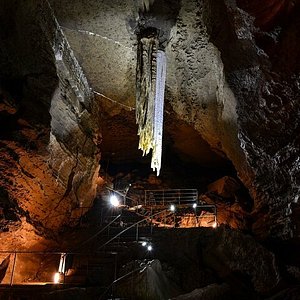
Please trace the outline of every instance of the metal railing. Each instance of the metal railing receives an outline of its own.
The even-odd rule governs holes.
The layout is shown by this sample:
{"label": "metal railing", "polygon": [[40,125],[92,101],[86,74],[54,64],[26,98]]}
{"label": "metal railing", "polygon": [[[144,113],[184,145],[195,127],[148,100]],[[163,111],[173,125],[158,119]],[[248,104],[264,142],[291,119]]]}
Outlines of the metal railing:
{"label": "metal railing", "polygon": [[145,197],[144,201],[145,206],[163,206],[173,204],[185,204],[192,203],[198,200],[198,193],[197,189],[170,189],[166,190],[145,190]]}
{"label": "metal railing", "polygon": [[103,300],[107,299],[106,297],[109,292],[111,292],[112,298],[113,300],[114,298],[114,291],[116,284],[120,282],[130,276],[138,272],[139,272],[145,268],[145,267],[146,266],[142,265],[129,272],[122,276],[116,279],[106,288],[104,292],[98,299],[99,300]]}
{"label": "metal railing", "polygon": [[[112,266],[117,263],[113,255],[103,257],[103,255],[91,254],[76,252],[54,252],[26,251],[0,251],[0,261],[10,255],[10,261],[4,277],[0,284],[0,288],[4,288],[16,286],[29,285],[50,285],[57,284],[58,286],[67,285],[92,285],[96,284],[101,287],[105,288],[111,283],[111,279],[115,278],[114,269]],[[58,271],[62,255],[66,257],[66,269],[59,274],[59,282],[55,281],[54,276]]]}
{"label": "metal railing", "polygon": [[119,237],[127,232],[133,228],[135,228],[135,241],[138,241],[139,239],[139,225],[144,222],[150,222],[150,230],[151,228],[150,234],[152,234],[152,222],[155,216],[157,216],[160,214],[164,213],[166,210],[162,210],[150,216],[145,217],[141,220],[140,220],[129,226],[124,229],[116,234],[111,238],[99,247],[98,246],[98,251],[106,246]]}

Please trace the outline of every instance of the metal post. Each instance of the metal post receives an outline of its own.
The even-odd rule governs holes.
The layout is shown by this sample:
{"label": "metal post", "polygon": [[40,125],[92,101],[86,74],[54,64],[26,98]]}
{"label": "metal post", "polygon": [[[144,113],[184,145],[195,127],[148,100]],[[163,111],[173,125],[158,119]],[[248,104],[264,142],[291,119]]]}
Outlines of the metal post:
{"label": "metal post", "polygon": [[103,220],[103,208],[101,208],[100,217],[100,225],[102,228]]}
{"label": "metal post", "polygon": [[16,258],[17,254],[15,251],[14,256],[14,258],[12,270],[10,281],[10,286],[14,285],[13,284],[14,270],[15,270]]}
{"label": "metal post", "polygon": [[137,224],[136,229],[136,241],[138,241],[139,233],[139,232],[138,228],[139,224]]}
{"label": "metal post", "polygon": [[81,211],[80,214],[80,228],[82,225],[83,211],[83,209],[82,204],[80,204]]}
{"label": "metal post", "polygon": [[116,281],[117,277],[117,251],[115,254],[115,261],[114,276],[114,281]]}
{"label": "metal post", "polygon": [[153,216],[152,218],[153,210],[153,209],[151,206],[151,218],[150,222],[151,220],[150,227],[151,232],[150,230],[151,234],[152,236],[153,230],[153,225],[152,220]]}
{"label": "metal post", "polygon": [[215,205],[215,223],[217,227],[217,209]]}
{"label": "metal post", "polygon": [[176,226],[176,218],[175,213],[173,213],[174,219],[174,229]]}

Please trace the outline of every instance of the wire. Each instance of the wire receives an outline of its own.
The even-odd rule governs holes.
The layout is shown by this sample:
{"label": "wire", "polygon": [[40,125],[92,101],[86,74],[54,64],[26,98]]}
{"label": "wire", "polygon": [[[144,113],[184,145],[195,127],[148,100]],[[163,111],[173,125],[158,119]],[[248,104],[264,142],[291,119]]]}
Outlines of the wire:
{"label": "wire", "polygon": [[117,104],[124,107],[128,108],[130,111],[135,110],[135,108],[121,103],[110,98],[96,91],[93,91],[93,93],[102,97],[112,102],[113,103]]}

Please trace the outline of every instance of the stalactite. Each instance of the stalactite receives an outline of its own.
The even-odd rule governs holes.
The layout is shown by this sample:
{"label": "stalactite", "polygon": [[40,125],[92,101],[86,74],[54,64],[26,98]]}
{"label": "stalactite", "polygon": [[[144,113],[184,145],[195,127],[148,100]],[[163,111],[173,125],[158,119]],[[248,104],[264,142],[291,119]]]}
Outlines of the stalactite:
{"label": "stalactite", "polygon": [[142,10],[140,11],[146,12],[144,11],[149,11],[150,7],[154,2],[154,0],[139,0],[138,2],[139,8]]}
{"label": "stalactite", "polygon": [[158,49],[159,42],[157,37],[154,34],[147,37],[141,38],[138,45],[137,77],[136,86],[137,93],[136,102],[136,120],[138,125],[139,145],[139,149],[143,150],[143,155],[148,154],[152,148],[152,158],[151,165],[152,169],[157,171],[157,176],[159,174],[161,166],[162,142],[163,120],[164,93],[166,74],[166,62],[165,53]]}
{"label": "stalactite", "polygon": [[162,147],[163,125],[163,121],[164,99],[164,94],[166,75],[166,57],[165,52],[158,50],[157,54],[156,83],[156,90],[154,106],[154,119],[153,123],[154,129],[153,145],[151,166],[153,170],[157,169],[158,176],[160,171],[161,165]]}

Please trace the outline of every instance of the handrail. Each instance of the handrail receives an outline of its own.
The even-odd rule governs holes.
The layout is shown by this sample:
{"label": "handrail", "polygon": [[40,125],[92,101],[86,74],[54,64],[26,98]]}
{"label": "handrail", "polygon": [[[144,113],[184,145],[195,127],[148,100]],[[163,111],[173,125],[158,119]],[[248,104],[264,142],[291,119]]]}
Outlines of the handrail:
{"label": "handrail", "polygon": [[120,214],[114,218],[111,222],[104,227],[94,235],[82,243],[77,247],[74,249],[79,249],[84,245],[96,237],[101,233],[108,227],[112,224],[119,218],[121,217],[121,214]]}
{"label": "handrail", "polygon": [[132,198],[128,196],[127,197],[127,193],[125,194],[108,186],[106,186],[107,190],[108,190],[117,194],[118,194],[123,197],[132,201],[136,203],[138,203],[138,202],[137,200]]}
{"label": "handrail", "polygon": [[102,295],[101,294],[99,300],[101,300],[103,296],[105,296],[107,292],[112,286],[113,288],[113,285],[122,280],[128,276],[132,274],[145,268],[145,266],[142,266],[138,268],[114,280],[106,289]]}
{"label": "handrail", "polygon": [[145,192],[144,197],[145,197],[144,201],[145,205],[152,204],[157,205],[161,204],[166,205],[171,203],[174,202],[173,204],[178,204],[191,203],[197,200],[198,198],[198,193],[197,189],[164,189],[160,190],[145,190]]}
{"label": "handrail", "polygon": [[94,235],[85,241],[77,247],[74,248],[74,250],[68,251],[37,251],[31,250],[33,251],[23,250],[10,250],[12,251],[6,250],[0,250],[0,254],[8,254],[12,253],[21,254],[36,254],[41,255],[45,254],[46,255],[51,254],[55,254],[60,255],[62,252],[68,254],[87,254],[85,253],[75,252],[77,251],[75,250],[80,248],[91,240],[96,237],[102,232],[109,226],[119,218],[120,218],[121,214],[120,214],[117,216],[108,224]]}
{"label": "handrail", "polygon": [[138,224],[150,219],[151,219],[155,216],[161,214],[161,213],[166,211],[168,210],[164,210],[162,211],[161,211],[150,216],[148,216],[141,220],[137,222],[126,228],[122,231],[117,234],[108,241],[99,247],[98,250],[104,247],[111,242],[124,233],[130,229],[138,225]]}

